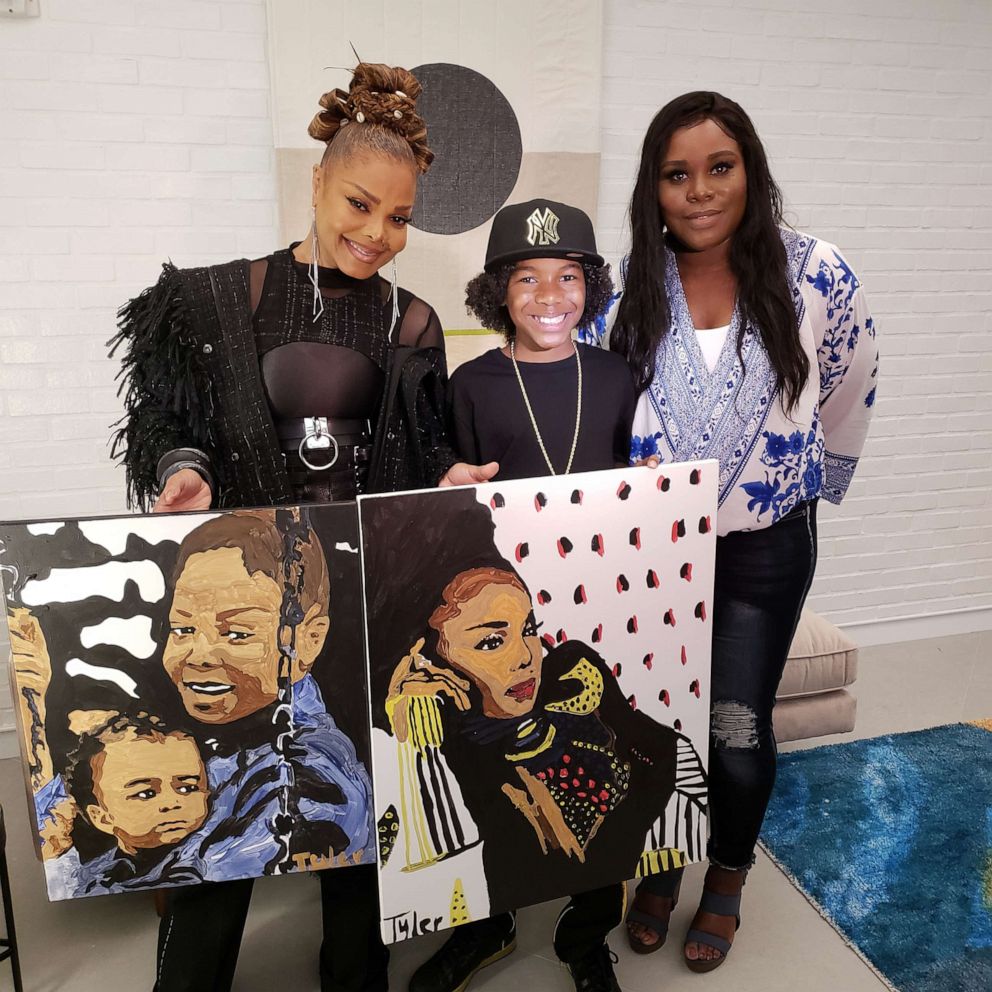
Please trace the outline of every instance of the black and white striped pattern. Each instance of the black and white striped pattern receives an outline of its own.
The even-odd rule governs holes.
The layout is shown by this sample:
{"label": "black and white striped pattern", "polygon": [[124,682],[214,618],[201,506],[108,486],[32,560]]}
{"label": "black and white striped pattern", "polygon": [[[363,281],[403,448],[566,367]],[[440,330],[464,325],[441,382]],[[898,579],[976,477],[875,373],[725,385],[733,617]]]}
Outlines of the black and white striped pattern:
{"label": "black and white striped pattern", "polygon": [[477,837],[467,837],[462,820],[472,821],[463,807],[460,811],[452,792],[448,770],[438,749],[428,745],[416,754],[416,767],[419,784],[419,795],[434,848],[438,855],[445,857],[453,855],[470,846]]}
{"label": "black and white striped pattern", "polygon": [[663,848],[673,848],[684,851],[688,861],[694,861],[704,857],[706,842],[707,776],[701,759],[692,743],[687,739],[680,737],[678,741],[675,790],[666,810],[653,824],[645,840],[645,850],[657,850]]}

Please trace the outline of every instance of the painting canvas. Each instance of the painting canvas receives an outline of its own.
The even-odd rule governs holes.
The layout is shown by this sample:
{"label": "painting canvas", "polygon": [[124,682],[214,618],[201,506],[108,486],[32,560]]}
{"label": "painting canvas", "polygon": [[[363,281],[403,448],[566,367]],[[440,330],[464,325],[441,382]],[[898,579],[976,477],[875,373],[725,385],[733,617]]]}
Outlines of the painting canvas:
{"label": "painting canvas", "polygon": [[713,461],[664,466],[662,472],[639,468],[359,499],[384,941],[394,942],[548,899],[671,868],[701,857],[705,845],[706,766],[717,468]]}
{"label": "painting canvas", "polygon": [[367,696],[363,665],[357,518],[354,504],[335,506],[97,519],[0,525],[0,560],[11,639],[13,694],[36,829],[51,900],[356,864],[373,860],[376,851],[368,763]]}

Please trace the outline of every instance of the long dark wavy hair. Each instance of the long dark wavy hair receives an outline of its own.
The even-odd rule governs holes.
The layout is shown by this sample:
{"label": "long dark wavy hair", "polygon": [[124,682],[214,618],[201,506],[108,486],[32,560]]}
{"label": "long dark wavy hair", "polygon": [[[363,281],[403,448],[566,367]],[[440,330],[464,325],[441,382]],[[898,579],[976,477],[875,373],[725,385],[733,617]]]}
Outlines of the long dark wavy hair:
{"label": "long dark wavy hair", "polygon": [[731,245],[730,265],[737,282],[737,304],[741,313],[741,334],[749,321],[758,331],[777,376],[786,411],[792,411],[809,376],[809,362],[800,345],[797,320],[788,274],[786,254],[778,231],[782,221],[782,192],[771,176],[764,148],[748,115],[737,103],[715,92],[695,91],[676,98],[664,106],[652,120],[643,143],[639,171],[630,206],[632,244],[621,303],[611,337],[611,347],[626,357],[641,391],[654,377],[657,346],[671,326],[671,307],[666,291],[666,236],[659,200],[660,169],[674,131],[711,119],[740,146],[746,174],[746,208]]}

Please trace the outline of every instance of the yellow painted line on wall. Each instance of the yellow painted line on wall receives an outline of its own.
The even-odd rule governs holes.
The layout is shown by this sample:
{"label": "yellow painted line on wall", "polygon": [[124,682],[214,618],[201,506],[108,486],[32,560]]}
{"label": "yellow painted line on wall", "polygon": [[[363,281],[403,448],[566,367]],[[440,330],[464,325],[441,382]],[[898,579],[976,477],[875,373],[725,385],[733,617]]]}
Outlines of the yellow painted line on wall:
{"label": "yellow painted line on wall", "polygon": [[453,336],[486,336],[498,334],[499,332],[492,331],[485,329],[480,328],[476,329],[447,329],[443,332],[446,337]]}

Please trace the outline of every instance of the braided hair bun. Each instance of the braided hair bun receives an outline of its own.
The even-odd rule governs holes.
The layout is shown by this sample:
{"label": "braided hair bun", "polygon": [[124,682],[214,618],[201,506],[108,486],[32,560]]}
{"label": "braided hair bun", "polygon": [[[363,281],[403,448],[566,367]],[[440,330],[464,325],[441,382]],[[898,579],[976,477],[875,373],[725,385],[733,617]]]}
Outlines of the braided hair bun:
{"label": "braided hair bun", "polygon": [[427,130],[425,122],[416,112],[416,102],[422,91],[421,83],[405,68],[362,62],[355,69],[348,90],[335,89],[323,94],[319,101],[322,110],[315,115],[307,129],[310,136],[327,144],[325,159],[357,151],[362,147],[411,159],[418,172],[425,174],[435,156],[427,144]]}

